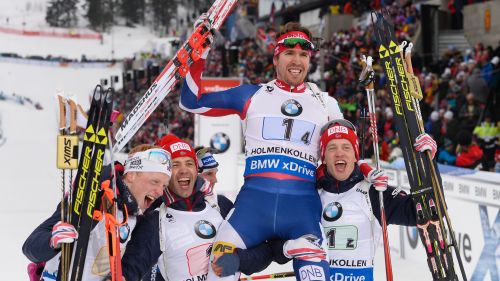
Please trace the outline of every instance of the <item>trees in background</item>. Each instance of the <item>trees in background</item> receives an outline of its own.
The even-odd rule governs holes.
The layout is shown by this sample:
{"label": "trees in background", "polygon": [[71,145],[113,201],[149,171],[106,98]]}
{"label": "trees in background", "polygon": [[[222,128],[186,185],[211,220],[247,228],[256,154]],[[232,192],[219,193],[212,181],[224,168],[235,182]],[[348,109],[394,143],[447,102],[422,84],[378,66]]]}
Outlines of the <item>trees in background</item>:
{"label": "trees in background", "polygon": [[78,22],[77,13],[77,4],[79,0],[50,0],[47,7],[45,20],[50,26],[55,27],[63,27],[67,28],[76,26]]}
{"label": "trees in background", "polygon": [[50,0],[47,5],[46,15],[45,19],[50,26],[67,28],[76,27],[78,23],[78,15],[81,14],[88,20],[89,27],[97,31],[103,32],[109,29],[113,25],[119,23],[123,23],[128,26],[133,26],[136,24],[150,24],[155,29],[167,29],[173,20],[177,20],[177,7],[179,3],[185,4],[188,9],[192,8],[196,9],[202,6],[200,0],[189,0],[185,1],[181,0]]}

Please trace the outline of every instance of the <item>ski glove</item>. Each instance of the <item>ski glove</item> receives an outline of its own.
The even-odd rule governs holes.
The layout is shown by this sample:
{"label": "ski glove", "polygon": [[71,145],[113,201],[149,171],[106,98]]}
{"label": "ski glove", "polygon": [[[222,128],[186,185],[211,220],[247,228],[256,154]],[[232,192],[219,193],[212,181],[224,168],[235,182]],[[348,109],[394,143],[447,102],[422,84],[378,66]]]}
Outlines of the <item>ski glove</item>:
{"label": "ski glove", "polygon": [[320,244],[320,240],[316,236],[309,234],[300,237],[294,240],[290,240],[286,241],[283,247],[283,254],[288,258],[294,258],[300,260],[315,262],[321,262],[322,260],[326,260],[326,253],[323,249]]}
{"label": "ski glove", "polygon": [[[213,30],[210,30],[206,36],[205,42],[208,43],[208,46],[201,55],[202,60],[207,58],[211,48],[210,47],[215,40]],[[200,25],[204,24],[208,21],[209,17],[208,13],[202,13],[199,17],[194,23],[194,30],[196,30]],[[208,28],[208,24],[207,22],[207,26]]]}
{"label": "ski glove", "polygon": [[369,172],[367,179],[374,187],[377,191],[383,192],[387,190],[388,182],[388,177],[386,174],[385,170],[378,170],[374,169]]}
{"label": "ski glove", "polygon": [[370,184],[374,186],[376,190],[384,192],[387,188],[388,182],[388,177],[385,172],[384,170],[377,170],[372,167],[364,160],[358,160],[357,163],[360,168],[361,171],[365,178]]}
{"label": "ski glove", "polygon": [[208,20],[208,13],[202,13],[194,23],[193,28],[194,26],[194,30],[195,29],[202,24],[207,20]]}
{"label": "ski glove", "polygon": [[433,160],[437,150],[437,145],[430,135],[429,135],[425,133],[418,136],[415,141],[414,146],[416,150],[423,153],[424,152],[428,150],[431,152],[431,156]]}
{"label": "ski glove", "polygon": [[52,231],[52,236],[50,240],[50,246],[54,249],[58,249],[61,247],[61,243],[71,243],[75,241],[78,237],[78,234],[74,226],[70,224],[60,221],[54,225]]}
{"label": "ski glove", "polygon": [[32,263],[28,264],[27,269],[28,274],[29,278],[30,281],[39,281],[41,278],[42,273],[44,269],[45,263],[46,262],[42,262],[40,263]]}
{"label": "ski glove", "polygon": [[225,277],[230,276],[235,274],[239,271],[240,261],[239,257],[237,253],[225,253],[220,256],[214,258],[213,262],[211,263],[212,269],[217,276],[221,277]]}

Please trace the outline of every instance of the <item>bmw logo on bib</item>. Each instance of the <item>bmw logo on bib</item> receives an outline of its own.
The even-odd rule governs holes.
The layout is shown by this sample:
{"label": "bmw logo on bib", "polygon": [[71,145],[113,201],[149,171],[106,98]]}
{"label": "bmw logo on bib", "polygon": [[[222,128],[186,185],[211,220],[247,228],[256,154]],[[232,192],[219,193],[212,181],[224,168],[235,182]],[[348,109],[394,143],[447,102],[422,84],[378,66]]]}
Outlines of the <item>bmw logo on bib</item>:
{"label": "bmw logo on bib", "polygon": [[330,203],[324,208],[323,213],[323,219],[330,222],[338,220],[342,215],[343,210],[342,205],[338,202],[333,202],[331,203]]}
{"label": "bmw logo on bib", "polygon": [[230,145],[230,140],[228,136],[224,133],[220,132],[212,136],[212,138],[210,140],[210,144],[211,148],[215,149],[220,152],[218,153],[223,153],[227,151],[229,149]]}
{"label": "bmw logo on bib", "polygon": [[300,115],[302,113],[303,109],[301,105],[298,101],[291,99],[289,99],[282,104],[281,109],[282,114],[293,117]]}
{"label": "bmw logo on bib", "polygon": [[119,231],[120,243],[125,243],[129,237],[130,232],[130,228],[128,224],[126,224],[119,227]]}
{"label": "bmw logo on bib", "polygon": [[203,220],[201,220],[195,223],[195,233],[200,237],[204,239],[210,239],[216,236],[216,230],[214,226],[209,221]]}

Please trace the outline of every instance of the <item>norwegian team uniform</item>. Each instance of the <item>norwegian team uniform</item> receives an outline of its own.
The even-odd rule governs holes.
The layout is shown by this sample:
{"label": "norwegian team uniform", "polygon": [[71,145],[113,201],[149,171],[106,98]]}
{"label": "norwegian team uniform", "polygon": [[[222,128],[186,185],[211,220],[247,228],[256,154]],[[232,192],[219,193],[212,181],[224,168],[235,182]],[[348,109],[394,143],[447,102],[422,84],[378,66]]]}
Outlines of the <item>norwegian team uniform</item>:
{"label": "norwegian team uniform", "polygon": [[[331,281],[362,280],[373,281],[373,273],[375,250],[378,245],[381,235],[380,214],[380,208],[377,191],[365,179],[357,165],[349,178],[341,182],[330,176],[322,166],[319,172],[318,184],[322,205],[322,215],[321,222],[326,237],[330,268]],[[389,187],[384,193],[384,203],[388,224],[409,225],[416,226],[416,214],[411,197],[402,192],[393,196],[394,187]]]}
{"label": "norwegian team uniform", "polygon": [[[272,238],[295,239],[306,234],[312,234],[321,239],[322,233],[320,225],[321,202],[315,187],[315,173],[319,152],[320,128],[330,120],[344,118],[336,101],[325,93],[312,91],[306,83],[293,88],[278,79],[262,85],[244,85],[224,91],[200,95],[199,91],[202,69],[205,61],[200,60],[192,66],[187,76],[181,92],[180,106],[187,111],[208,116],[220,116],[235,114],[240,115],[245,139],[246,167],[244,175],[245,179],[243,187],[237,197],[233,211],[228,220],[222,223],[217,235],[213,253],[232,252],[236,248],[250,248]],[[323,272],[328,270],[328,264],[325,260],[320,263],[294,260],[294,266],[297,276],[303,274],[305,278],[325,278]],[[218,279],[210,269],[209,280]],[[229,276],[223,280],[235,280],[239,276]]]}
{"label": "norwegian team uniform", "polygon": [[[188,198],[175,201],[167,206],[163,204],[155,210],[147,214],[145,218],[138,223],[131,240],[122,259],[123,276],[128,280],[158,280],[207,280],[207,274],[209,266],[209,259],[214,239],[220,224],[233,206],[232,202],[224,196],[217,195],[217,208],[206,201],[205,193],[200,190],[205,181],[199,176],[195,184],[195,192]],[[270,248],[267,244],[262,244],[248,251],[238,253],[240,260],[240,269],[248,274],[263,270],[270,262],[273,256]]]}
{"label": "norwegian team uniform", "polygon": [[[56,210],[51,217],[45,221],[33,231],[23,245],[23,253],[33,262],[38,263],[46,261],[41,279],[42,281],[56,280],[60,261],[60,250],[53,249],[48,245],[51,237],[52,227],[61,219],[60,208],[59,204]],[[110,272],[109,265],[109,252],[107,248],[105,226],[104,221],[94,221],[94,226],[90,234],[82,280],[96,281],[100,281]],[[131,236],[131,233],[135,226],[137,219],[136,215],[138,210],[137,204],[135,200],[131,200],[132,196],[130,192],[121,179],[121,174],[117,178],[117,185],[119,194],[118,198],[125,203],[130,214],[126,224],[120,227],[120,247],[123,252]],[[117,214],[117,220],[121,222],[123,216],[121,210]],[[115,167],[119,173],[123,170],[123,166],[116,164]],[[104,171],[101,175],[109,175],[109,171]],[[104,169],[108,170],[109,166]]]}

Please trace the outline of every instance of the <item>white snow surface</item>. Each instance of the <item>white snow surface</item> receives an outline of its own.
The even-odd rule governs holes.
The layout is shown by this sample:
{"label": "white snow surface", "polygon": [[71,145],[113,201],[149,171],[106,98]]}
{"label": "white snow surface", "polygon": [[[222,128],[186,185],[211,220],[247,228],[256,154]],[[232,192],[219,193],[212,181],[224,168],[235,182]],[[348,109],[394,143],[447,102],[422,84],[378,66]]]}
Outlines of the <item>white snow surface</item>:
{"label": "white snow surface", "polygon": [[[60,172],[55,165],[56,152],[57,118],[54,95],[59,90],[76,95],[84,108],[88,107],[88,98],[95,85],[102,79],[122,73],[120,68],[77,69],[8,63],[2,62],[0,66],[0,90],[9,95],[13,93],[30,98],[43,106],[44,110],[35,110],[32,106],[26,105],[22,106],[11,101],[0,101],[0,127],[7,142],[0,147],[0,185],[2,193],[2,204],[0,204],[0,219],[2,226],[0,237],[0,271],[2,280],[27,280],[26,267],[29,261],[21,252],[22,244],[35,227],[52,214],[60,198]],[[24,55],[60,55],[77,58],[84,54],[89,58],[110,58],[111,42],[111,35],[105,35],[104,46],[95,40],[65,39],[9,35],[0,33],[0,52],[14,52]],[[43,19],[43,6],[46,1],[10,0],[0,0],[0,26],[4,25],[7,16],[11,25],[20,25],[23,20],[27,28],[44,28]],[[145,28],[131,29],[115,27],[113,37],[115,49],[115,57],[130,56],[141,48],[151,36]],[[412,267],[403,260],[393,258],[394,277],[400,280],[421,280],[422,272],[428,269]],[[383,256],[383,250],[379,248],[376,263],[376,280],[385,280]],[[264,273],[291,271],[291,262],[284,266],[273,264]],[[31,12],[26,12],[26,6],[31,6]]]}

